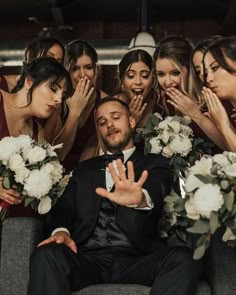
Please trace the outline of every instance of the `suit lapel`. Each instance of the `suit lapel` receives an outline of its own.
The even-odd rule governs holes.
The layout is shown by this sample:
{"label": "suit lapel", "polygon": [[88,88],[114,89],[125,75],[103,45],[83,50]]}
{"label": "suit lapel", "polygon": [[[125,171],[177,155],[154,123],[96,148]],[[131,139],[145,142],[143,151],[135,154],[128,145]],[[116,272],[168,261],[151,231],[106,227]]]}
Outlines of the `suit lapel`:
{"label": "suit lapel", "polygon": [[95,199],[97,206],[98,209],[101,201],[101,197],[95,193],[95,189],[98,187],[106,188],[105,177],[105,165],[103,160],[102,157],[98,157],[96,162],[95,163],[93,177],[91,178],[92,184],[91,184],[94,190]]}
{"label": "suit lapel", "polygon": [[[143,153],[139,151],[136,149],[132,155],[130,157],[125,164],[125,166],[127,166],[127,162],[130,161],[132,161],[134,168],[135,178],[137,181],[138,174],[139,176],[141,171],[142,173],[142,169],[143,157],[144,157]],[[127,169],[126,170],[127,172]]]}

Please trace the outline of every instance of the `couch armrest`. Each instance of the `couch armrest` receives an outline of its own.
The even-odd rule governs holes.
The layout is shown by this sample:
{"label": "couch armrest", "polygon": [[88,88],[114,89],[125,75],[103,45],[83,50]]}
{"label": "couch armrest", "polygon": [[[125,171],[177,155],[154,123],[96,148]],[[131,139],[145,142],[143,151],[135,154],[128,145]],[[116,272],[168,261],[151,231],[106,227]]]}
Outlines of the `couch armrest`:
{"label": "couch armrest", "polygon": [[208,277],[212,290],[212,295],[234,295],[236,288],[236,247],[234,248],[229,246],[224,242],[222,240],[224,229],[219,229],[214,235],[212,239],[211,244],[206,256],[208,266],[206,270],[206,274]]}
{"label": "couch armrest", "polygon": [[42,239],[43,231],[43,222],[34,218],[24,217],[18,217],[14,218],[9,218],[5,219],[2,225],[1,253],[0,270],[0,295],[25,295],[26,293],[29,274],[29,258],[36,244]]}

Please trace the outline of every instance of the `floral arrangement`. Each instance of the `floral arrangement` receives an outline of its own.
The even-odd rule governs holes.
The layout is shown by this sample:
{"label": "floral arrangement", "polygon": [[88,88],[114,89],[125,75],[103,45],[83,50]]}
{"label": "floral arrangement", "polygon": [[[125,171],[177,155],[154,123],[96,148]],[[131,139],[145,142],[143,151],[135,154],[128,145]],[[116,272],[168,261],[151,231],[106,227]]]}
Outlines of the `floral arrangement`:
{"label": "floral arrangement", "polygon": [[185,198],[182,198],[175,193],[173,193],[165,198],[164,213],[162,223],[162,232],[165,236],[175,231],[180,238],[186,241],[190,234],[196,242],[194,245],[194,258],[197,259],[201,258],[210,244],[211,238],[218,228],[224,228],[224,233],[222,239],[229,245],[236,246],[236,200],[235,196],[236,190],[236,153],[228,152],[223,153],[212,156],[203,156],[200,161],[196,161],[195,165],[190,168],[188,175],[186,179],[185,188],[186,193]]}
{"label": "floral arrangement", "polygon": [[166,157],[170,159],[170,164],[173,169],[175,173],[175,177],[179,177],[180,175],[184,176],[186,171],[196,159],[199,159],[201,155],[205,153],[210,154],[213,144],[209,142],[207,142],[201,138],[195,138],[192,130],[190,126],[191,120],[188,116],[181,117],[177,115],[173,116],[169,116],[164,119],[162,117],[159,113],[153,113],[150,117],[145,127],[137,129],[137,132],[142,135],[145,141],[145,153],[152,153],[161,154]]}
{"label": "floral arrangement", "polygon": [[[0,176],[3,188],[8,189],[13,188],[20,193],[25,206],[29,205],[40,214],[44,214],[48,212],[62,194],[70,178],[71,174],[65,175],[64,170],[58,159],[55,149],[59,148],[63,145],[52,146],[44,141],[39,142],[26,135],[22,135],[18,137],[4,137],[0,142]],[[3,220],[10,204],[0,199],[0,218]]]}

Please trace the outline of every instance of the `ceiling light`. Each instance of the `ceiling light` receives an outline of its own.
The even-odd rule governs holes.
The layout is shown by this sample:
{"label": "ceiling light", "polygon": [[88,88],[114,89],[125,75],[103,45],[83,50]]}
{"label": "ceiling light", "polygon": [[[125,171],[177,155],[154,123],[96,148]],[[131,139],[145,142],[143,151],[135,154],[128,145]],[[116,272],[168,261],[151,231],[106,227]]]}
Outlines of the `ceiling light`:
{"label": "ceiling light", "polygon": [[139,29],[135,36],[132,39],[128,47],[128,50],[142,49],[145,50],[152,56],[156,47],[156,41],[153,35],[150,31],[148,23],[147,8],[147,4],[146,0],[141,0],[141,2],[139,10]]}

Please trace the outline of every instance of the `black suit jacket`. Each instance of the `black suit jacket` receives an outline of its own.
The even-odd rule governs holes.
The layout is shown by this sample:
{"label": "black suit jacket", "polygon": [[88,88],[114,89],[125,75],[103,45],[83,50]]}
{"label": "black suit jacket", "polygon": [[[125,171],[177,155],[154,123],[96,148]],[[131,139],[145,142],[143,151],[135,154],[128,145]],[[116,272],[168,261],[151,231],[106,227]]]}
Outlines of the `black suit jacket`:
{"label": "black suit jacket", "polygon": [[[81,162],[75,170],[71,179],[62,197],[51,211],[49,220],[50,230],[60,227],[66,227],[70,232],[72,237],[78,246],[89,238],[92,233],[95,226],[99,211],[101,198],[94,190],[98,187],[106,187],[105,182],[105,165],[101,156]],[[141,151],[136,150],[129,159],[133,162],[134,166],[136,180],[140,177],[143,170],[148,170],[149,174],[147,179],[143,187],[148,191],[151,198],[154,203],[154,208],[147,211],[134,209],[123,206],[117,206],[116,215],[116,220],[117,224],[126,234],[136,248],[144,252],[151,252],[155,250],[159,241],[158,228],[158,224],[162,211],[163,199],[170,191],[173,175],[170,169],[168,160],[161,155],[151,154],[143,155]]]}

